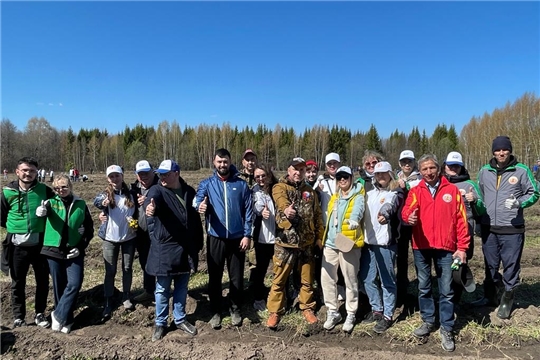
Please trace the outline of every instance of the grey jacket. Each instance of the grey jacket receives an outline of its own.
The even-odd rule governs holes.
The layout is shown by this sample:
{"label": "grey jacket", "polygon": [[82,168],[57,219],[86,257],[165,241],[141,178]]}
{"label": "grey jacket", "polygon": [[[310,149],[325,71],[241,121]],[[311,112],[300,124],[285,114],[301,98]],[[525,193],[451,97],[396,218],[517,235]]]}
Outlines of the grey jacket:
{"label": "grey jacket", "polygon": [[[487,164],[481,168],[478,177],[478,181],[481,195],[483,198],[486,209],[486,213],[482,218],[482,225],[490,225],[490,231],[494,233],[504,234],[525,233],[525,223],[523,213],[523,209],[532,205],[537,202],[540,197],[538,186],[533,177],[532,173],[528,167],[517,161],[515,157],[511,155],[510,161],[505,168],[497,168],[497,164],[494,158]],[[504,202],[513,195],[519,201],[520,205],[517,209],[507,209]]]}

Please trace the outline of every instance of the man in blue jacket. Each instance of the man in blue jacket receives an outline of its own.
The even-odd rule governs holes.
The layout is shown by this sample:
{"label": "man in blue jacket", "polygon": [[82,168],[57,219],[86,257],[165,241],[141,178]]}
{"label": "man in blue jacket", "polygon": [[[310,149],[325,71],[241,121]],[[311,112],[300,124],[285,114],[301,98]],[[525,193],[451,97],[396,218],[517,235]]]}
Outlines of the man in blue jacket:
{"label": "man in blue jacket", "polygon": [[239,310],[242,295],[245,252],[249,247],[251,239],[253,217],[251,192],[247,183],[238,176],[238,171],[231,163],[231,157],[229,151],[225,149],[217,149],[213,162],[215,169],[214,174],[200,183],[193,206],[201,213],[205,215],[207,235],[207,258],[209,278],[209,294],[211,310],[214,314],[210,322],[211,327],[218,330],[221,326],[222,280],[224,267],[226,260],[230,280],[229,293],[231,321],[234,326],[240,326],[242,322]]}
{"label": "man in blue jacket", "polygon": [[[498,301],[497,294],[497,289],[504,289],[497,315],[501,319],[509,319],[512,309],[515,289],[519,284],[521,255],[523,251],[525,235],[525,224],[523,209],[533,205],[540,197],[538,187],[529,168],[518,161],[512,153],[512,144],[508,136],[498,136],[493,140],[492,147],[493,158],[480,171],[478,177],[479,188],[486,208],[486,214],[482,218],[482,247],[484,255],[486,268],[486,279],[484,283],[485,298],[480,300],[476,304],[496,305]],[[498,271],[502,261],[503,275]]]}

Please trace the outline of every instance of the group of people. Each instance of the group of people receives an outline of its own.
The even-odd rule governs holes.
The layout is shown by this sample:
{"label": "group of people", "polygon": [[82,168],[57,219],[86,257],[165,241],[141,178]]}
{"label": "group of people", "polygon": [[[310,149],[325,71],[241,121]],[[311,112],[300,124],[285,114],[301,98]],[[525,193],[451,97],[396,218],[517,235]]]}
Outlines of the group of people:
{"label": "group of people", "polygon": [[[227,304],[233,326],[241,326],[245,260],[250,268],[249,289],[253,291],[253,307],[259,311],[268,310],[267,326],[275,330],[286,310],[289,286],[295,287],[300,310],[308,324],[317,324],[317,300],[325,304],[327,311],[323,328],[330,330],[343,321],[342,330],[349,333],[354,329],[361,296],[367,299],[372,309],[361,322],[375,324],[373,330],[382,334],[393,324],[395,308],[407,300],[409,251],[411,245],[418,284],[418,301],[423,324],[412,332],[415,337],[427,337],[439,325],[443,350],[453,351],[455,347],[453,332],[456,306],[464,289],[471,292],[470,271],[466,265],[473,255],[475,224],[480,224],[485,266],[484,297],[474,303],[478,305],[499,305],[497,316],[510,318],[515,290],[519,284],[520,265],[525,229],[523,209],[534,204],[540,196],[537,184],[530,170],[513,156],[509,137],[499,136],[492,143],[493,157],[472,181],[460,152],[450,152],[442,164],[434,155],[426,154],[417,159],[410,149],[400,152],[398,173],[377,151],[365,151],[360,176],[356,180],[351,167],[342,166],[339,153],[328,153],[325,158],[325,172],[319,176],[319,163],[299,157],[292,158],[283,177],[277,179],[269,165],[260,164],[253,150],[244,151],[241,170],[231,163],[231,154],[225,149],[216,150],[213,161],[214,174],[200,183],[196,191],[181,178],[179,163],[166,159],[155,169],[144,159],[135,165],[137,181],[129,186],[124,182],[123,170],[118,164],[107,167],[108,187],[94,199],[94,205],[101,210],[98,235],[102,240],[105,269],[103,318],[110,317],[114,306],[114,286],[118,256],[122,253],[122,305],[132,311],[134,302],[155,301],[155,325],[152,341],[162,339],[168,329],[169,301],[172,296],[174,325],[191,336],[197,333],[196,327],[187,321],[185,308],[190,273],[197,270],[199,252],[205,243],[201,214],[205,219],[209,301],[212,314],[209,324],[214,329],[221,328],[223,304]],[[45,312],[49,270],[53,281],[55,308],[51,314],[52,330],[70,332],[76,299],[82,283],[85,249],[93,235],[92,220],[85,202],[73,195],[70,176],[61,175],[54,177],[53,190],[36,181],[37,161],[23,157],[16,170],[18,179],[4,188],[2,195],[2,225],[9,233],[3,244],[3,270],[7,267],[12,278],[12,301],[15,326],[23,326],[25,319],[25,280],[30,264],[34,267],[37,285],[35,322],[42,327],[50,326]],[[143,293],[133,298],[131,294],[133,260],[136,249],[143,272]],[[438,322],[435,317],[435,301],[432,295],[432,267],[435,271],[439,292]],[[222,280],[225,264],[229,275],[228,303],[222,299]],[[273,274],[270,289],[264,283],[271,260]],[[344,301],[345,321],[339,308]]]}

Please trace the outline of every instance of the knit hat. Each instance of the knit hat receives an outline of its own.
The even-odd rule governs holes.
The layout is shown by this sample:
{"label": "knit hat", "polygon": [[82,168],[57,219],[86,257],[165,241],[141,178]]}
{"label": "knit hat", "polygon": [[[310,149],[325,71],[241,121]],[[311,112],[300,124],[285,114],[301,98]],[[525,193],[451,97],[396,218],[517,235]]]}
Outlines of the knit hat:
{"label": "knit hat", "polygon": [[512,153],[512,144],[509,137],[507,136],[498,136],[493,140],[492,147],[492,153],[493,153],[498,150],[508,150]]}

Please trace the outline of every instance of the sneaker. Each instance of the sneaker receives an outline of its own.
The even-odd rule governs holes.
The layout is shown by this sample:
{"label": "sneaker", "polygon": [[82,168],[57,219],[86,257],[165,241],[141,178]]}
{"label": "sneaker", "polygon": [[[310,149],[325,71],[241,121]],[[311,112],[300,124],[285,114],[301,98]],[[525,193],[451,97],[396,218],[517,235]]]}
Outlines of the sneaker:
{"label": "sneaker", "polygon": [[210,326],[214,329],[218,329],[221,328],[221,316],[219,313],[215,313],[209,322]]}
{"label": "sneaker", "polygon": [[231,322],[233,326],[241,326],[242,322],[242,318],[239,311],[238,307],[232,307],[230,308]]}
{"label": "sneaker", "polygon": [[256,300],[253,305],[254,309],[258,311],[265,311],[266,309],[266,304],[264,300]]}
{"label": "sneaker", "polygon": [[188,334],[193,336],[197,334],[197,328],[186,320],[185,320],[179,324],[175,324],[178,329],[183,331]]}
{"label": "sneaker", "polygon": [[356,321],[356,316],[353,314],[348,314],[342,328],[343,331],[348,333],[352,332],[353,329]]}
{"label": "sneaker", "polygon": [[318,319],[312,309],[306,309],[302,311],[302,313],[306,321],[310,324],[316,324],[318,321]]}
{"label": "sneaker", "polygon": [[422,338],[428,336],[434,329],[434,324],[423,322],[422,325],[413,331],[413,335],[418,338]]}
{"label": "sneaker", "polygon": [[53,331],[61,331],[62,327],[61,323],[59,322],[55,316],[54,312],[55,311],[51,312],[51,319],[52,323],[51,328]]}
{"label": "sneaker", "polygon": [[441,344],[442,348],[446,351],[451,352],[455,350],[455,345],[453,333],[451,331],[447,331],[441,328],[440,330],[441,340]]}
{"label": "sneaker", "polygon": [[376,322],[382,319],[383,317],[382,313],[378,312],[369,312],[364,318],[361,322],[363,324],[367,324]]}
{"label": "sneaker", "polygon": [[383,317],[383,318],[377,321],[375,327],[374,325],[373,331],[378,334],[382,334],[383,333],[391,326],[392,322],[392,320],[385,317]]}
{"label": "sneaker", "polygon": [[71,329],[73,325],[73,323],[66,325],[62,327],[60,331],[65,334],[69,334],[71,331]]}
{"label": "sneaker", "polygon": [[327,318],[323,326],[326,330],[332,330],[340,321],[341,323],[342,318],[341,314],[339,312],[329,311],[328,310],[327,317]]}
{"label": "sneaker", "polygon": [[162,339],[165,333],[165,327],[163,326],[155,326],[155,328],[152,337],[152,342],[154,342]]}
{"label": "sneaker", "polygon": [[135,306],[133,304],[130,299],[127,299],[123,301],[123,306],[125,310],[130,310],[128,311],[134,310]]}
{"label": "sneaker", "polygon": [[22,327],[27,325],[24,319],[15,319],[13,327],[15,328],[18,327]]}
{"label": "sneaker", "polygon": [[154,294],[144,291],[144,292],[134,297],[133,300],[138,303],[145,303],[150,302],[155,300],[155,298]]}
{"label": "sneaker", "polygon": [[271,329],[275,329],[279,323],[280,321],[280,315],[277,313],[270,313],[270,314],[267,321],[267,327]]}
{"label": "sneaker", "polygon": [[44,328],[48,328],[50,326],[50,322],[47,319],[43,313],[37,313],[34,320],[36,324],[37,325]]}

